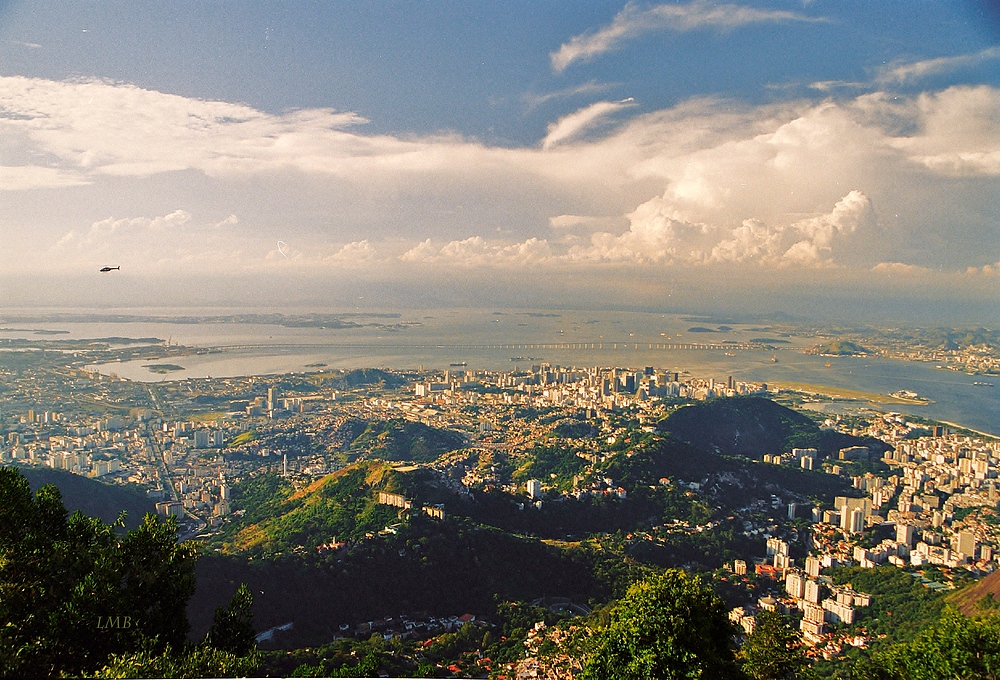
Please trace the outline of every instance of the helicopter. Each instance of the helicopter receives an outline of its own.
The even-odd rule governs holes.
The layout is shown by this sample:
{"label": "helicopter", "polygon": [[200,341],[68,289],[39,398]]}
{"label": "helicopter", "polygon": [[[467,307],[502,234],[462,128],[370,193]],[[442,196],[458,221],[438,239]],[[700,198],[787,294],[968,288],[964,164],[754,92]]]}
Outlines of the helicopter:
{"label": "helicopter", "polygon": [[119,270],[120,272],[120,265],[118,266],[113,267],[109,266],[105,266],[103,267],[99,270],[102,274],[103,273],[109,272],[115,270]]}

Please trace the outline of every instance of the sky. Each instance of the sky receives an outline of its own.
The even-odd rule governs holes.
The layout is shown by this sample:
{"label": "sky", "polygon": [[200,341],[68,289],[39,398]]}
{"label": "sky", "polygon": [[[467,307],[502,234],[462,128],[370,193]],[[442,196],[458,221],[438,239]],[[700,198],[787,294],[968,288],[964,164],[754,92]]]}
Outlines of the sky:
{"label": "sky", "polygon": [[586,2],[256,2],[248,0],[32,0],[0,2],[0,307],[128,307],[617,307],[663,311],[788,312],[812,318],[873,318],[1000,323],[1000,12],[997,3],[971,0]]}

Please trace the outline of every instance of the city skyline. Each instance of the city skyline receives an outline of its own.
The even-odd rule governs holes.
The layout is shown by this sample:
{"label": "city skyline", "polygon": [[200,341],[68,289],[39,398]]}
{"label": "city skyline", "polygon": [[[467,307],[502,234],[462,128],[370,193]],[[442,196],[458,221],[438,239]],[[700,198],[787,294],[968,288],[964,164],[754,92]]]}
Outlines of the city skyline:
{"label": "city skyline", "polygon": [[[908,3],[694,2],[518,5],[400,3],[321,7],[303,3],[88,4],[7,2],[0,5],[0,226],[6,249],[0,306],[112,307],[149,306],[615,306],[651,309],[785,311],[815,316],[862,313],[995,320],[1000,278],[997,196],[1000,154],[1000,16],[986,2],[926,2],[914,13]],[[123,267],[98,276],[103,265]]]}

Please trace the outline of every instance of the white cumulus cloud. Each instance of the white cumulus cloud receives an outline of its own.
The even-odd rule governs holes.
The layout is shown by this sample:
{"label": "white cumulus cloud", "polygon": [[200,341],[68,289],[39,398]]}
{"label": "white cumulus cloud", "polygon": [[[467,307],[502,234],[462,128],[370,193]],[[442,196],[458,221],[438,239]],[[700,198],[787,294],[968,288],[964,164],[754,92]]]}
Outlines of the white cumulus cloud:
{"label": "white cumulus cloud", "polygon": [[[74,267],[81,251],[102,258],[139,254],[176,269],[212,262],[213,271],[247,271],[259,266],[347,267],[352,263],[390,262],[407,271],[420,266],[530,266],[563,270],[620,263],[625,273],[674,266],[741,269],[755,263],[787,272],[825,266],[830,277],[849,267],[868,276],[879,263],[908,262],[916,266],[955,271],[1000,259],[995,202],[1000,176],[1000,88],[966,86],[908,96],[880,92],[818,102],[805,100],[755,106],[704,98],[625,118],[627,102],[598,102],[554,122],[544,140],[520,147],[495,147],[453,135],[398,137],[364,132],[358,115],[308,109],[275,116],[243,105],[195,100],[102,81],[61,82],[0,76],[0,136],[12,142],[0,148],[0,187],[7,211],[0,235],[7,247],[44,267]],[[35,200],[21,189],[43,192],[52,221],[31,230],[23,228],[40,211],[33,207],[7,208]],[[184,196],[185,211],[163,211],[171,196]],[[109,214],[158,216],[105,218]],[[275,238],[293,246],[277,250]]]}
{"label": "white cumulus cloud", "polygon": [[427,264],[432,263],[463,267],[486,266],[520,266],[542,263],[552,258],[552,252],[547,240],[532,237],[523,242],[510,244],[500,241],[487,240],[480,236],[475,236],[464,239],[451,241],[440,246],[434,245],[430,239],[417,244],[398,258],[403,262]]}
{"label": "white cumulus cloud", "polygon": [[929,274],[931,270],[927,268],[915,265],[899,262],[880,262],[872,268],[873,272],[890,276],[916,276]]}

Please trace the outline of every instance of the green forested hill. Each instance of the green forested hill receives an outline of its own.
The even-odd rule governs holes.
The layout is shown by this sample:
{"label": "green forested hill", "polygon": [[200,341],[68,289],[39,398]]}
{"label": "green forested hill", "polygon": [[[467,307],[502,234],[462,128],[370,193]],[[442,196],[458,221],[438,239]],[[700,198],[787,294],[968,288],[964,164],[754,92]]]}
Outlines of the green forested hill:
{"label": "green forested hill", "polygon": [[330,371],[313,377],[323,388],[348,389],[367,386],[381,386],[392,389],[406,384],[406,378],[398,374],[374,368],[363,368],[343,371]]}
{"label": "green forested hill", "polygon": [[430,462],[443,453],[459,448],[464,445],[464,438],[456,432],[428,426],[422,423],[396,419],[386,421],[378,420],[370,421],[365,429],[350,445],[351,451],[366,454],[370,457],[380,458],[384,460]]}
{"label": "green forested hill", "polygon": [[757,458],[766,453],[779,454],[797,447],[818,449],[821,455],[828,456],[845,447],[860,445],[876,448],[880,452],[888,449],[884,443],[821,429],[807,416],[762,397],[717,398],[678,409],[659,423],[658,428],[698,447],[725,455],[742,455]]}
{"label": "green forested hill", "polygon": [[784,466],[764,465],[746,460],[740,456],[725,456],[713,453],[670,437],[659,438],[636,450],[633,456],[617,456],[607,461],[600,471],[619,481],[624,487],[640,489],[647,484],[654,484],[661,477],[691,481],[711,480],[711,487],[704,489],[722,509],[731,509],[747,504],[753,500],[768,498],[771,493],[784,491],[832,502],[836,495],[855,495],[849,480],[817,471],[811,472]]}
{"label": "green forested hill", "polygon": [[811,353],[826,355],[851,356],[865,354],[871,354],[870,350],[854,342],[847,340],[837,340],[814,346],[810,350]]}
{"label": "green forested hill", "polygon": [[33,492],[45,484],[54,484],[60,491],[65,506],[70,513],[79,510],[87,515],[99,518],[106,523],[114,523],[122,510],[128,512],[127,527],[131,529],[137,527],[145,513],[155,513],[155,505],[145,495],[133,489],[119,485],[112,485],[71,473],[67,471],[36,467],[18,467],[19,471],[28,481]]}
{"label": "green forested hill", "polygon": [[356,463],[316,481],[296,493],[286,481],[274,474],[261,475],[240,484],[234,489],[233,508],[244,515],[228,525],[223,537],[228,550],[270,553],[293,550],[300,546],[310,550],[333,539],[342,540],[358,539],[398,521],[399,508],[377,504],[378,491],[401,494],[418,506],[453,501],[456,494],[446,488],[443,476],[425,467],[400,473],[385,462],[372,460]]}

